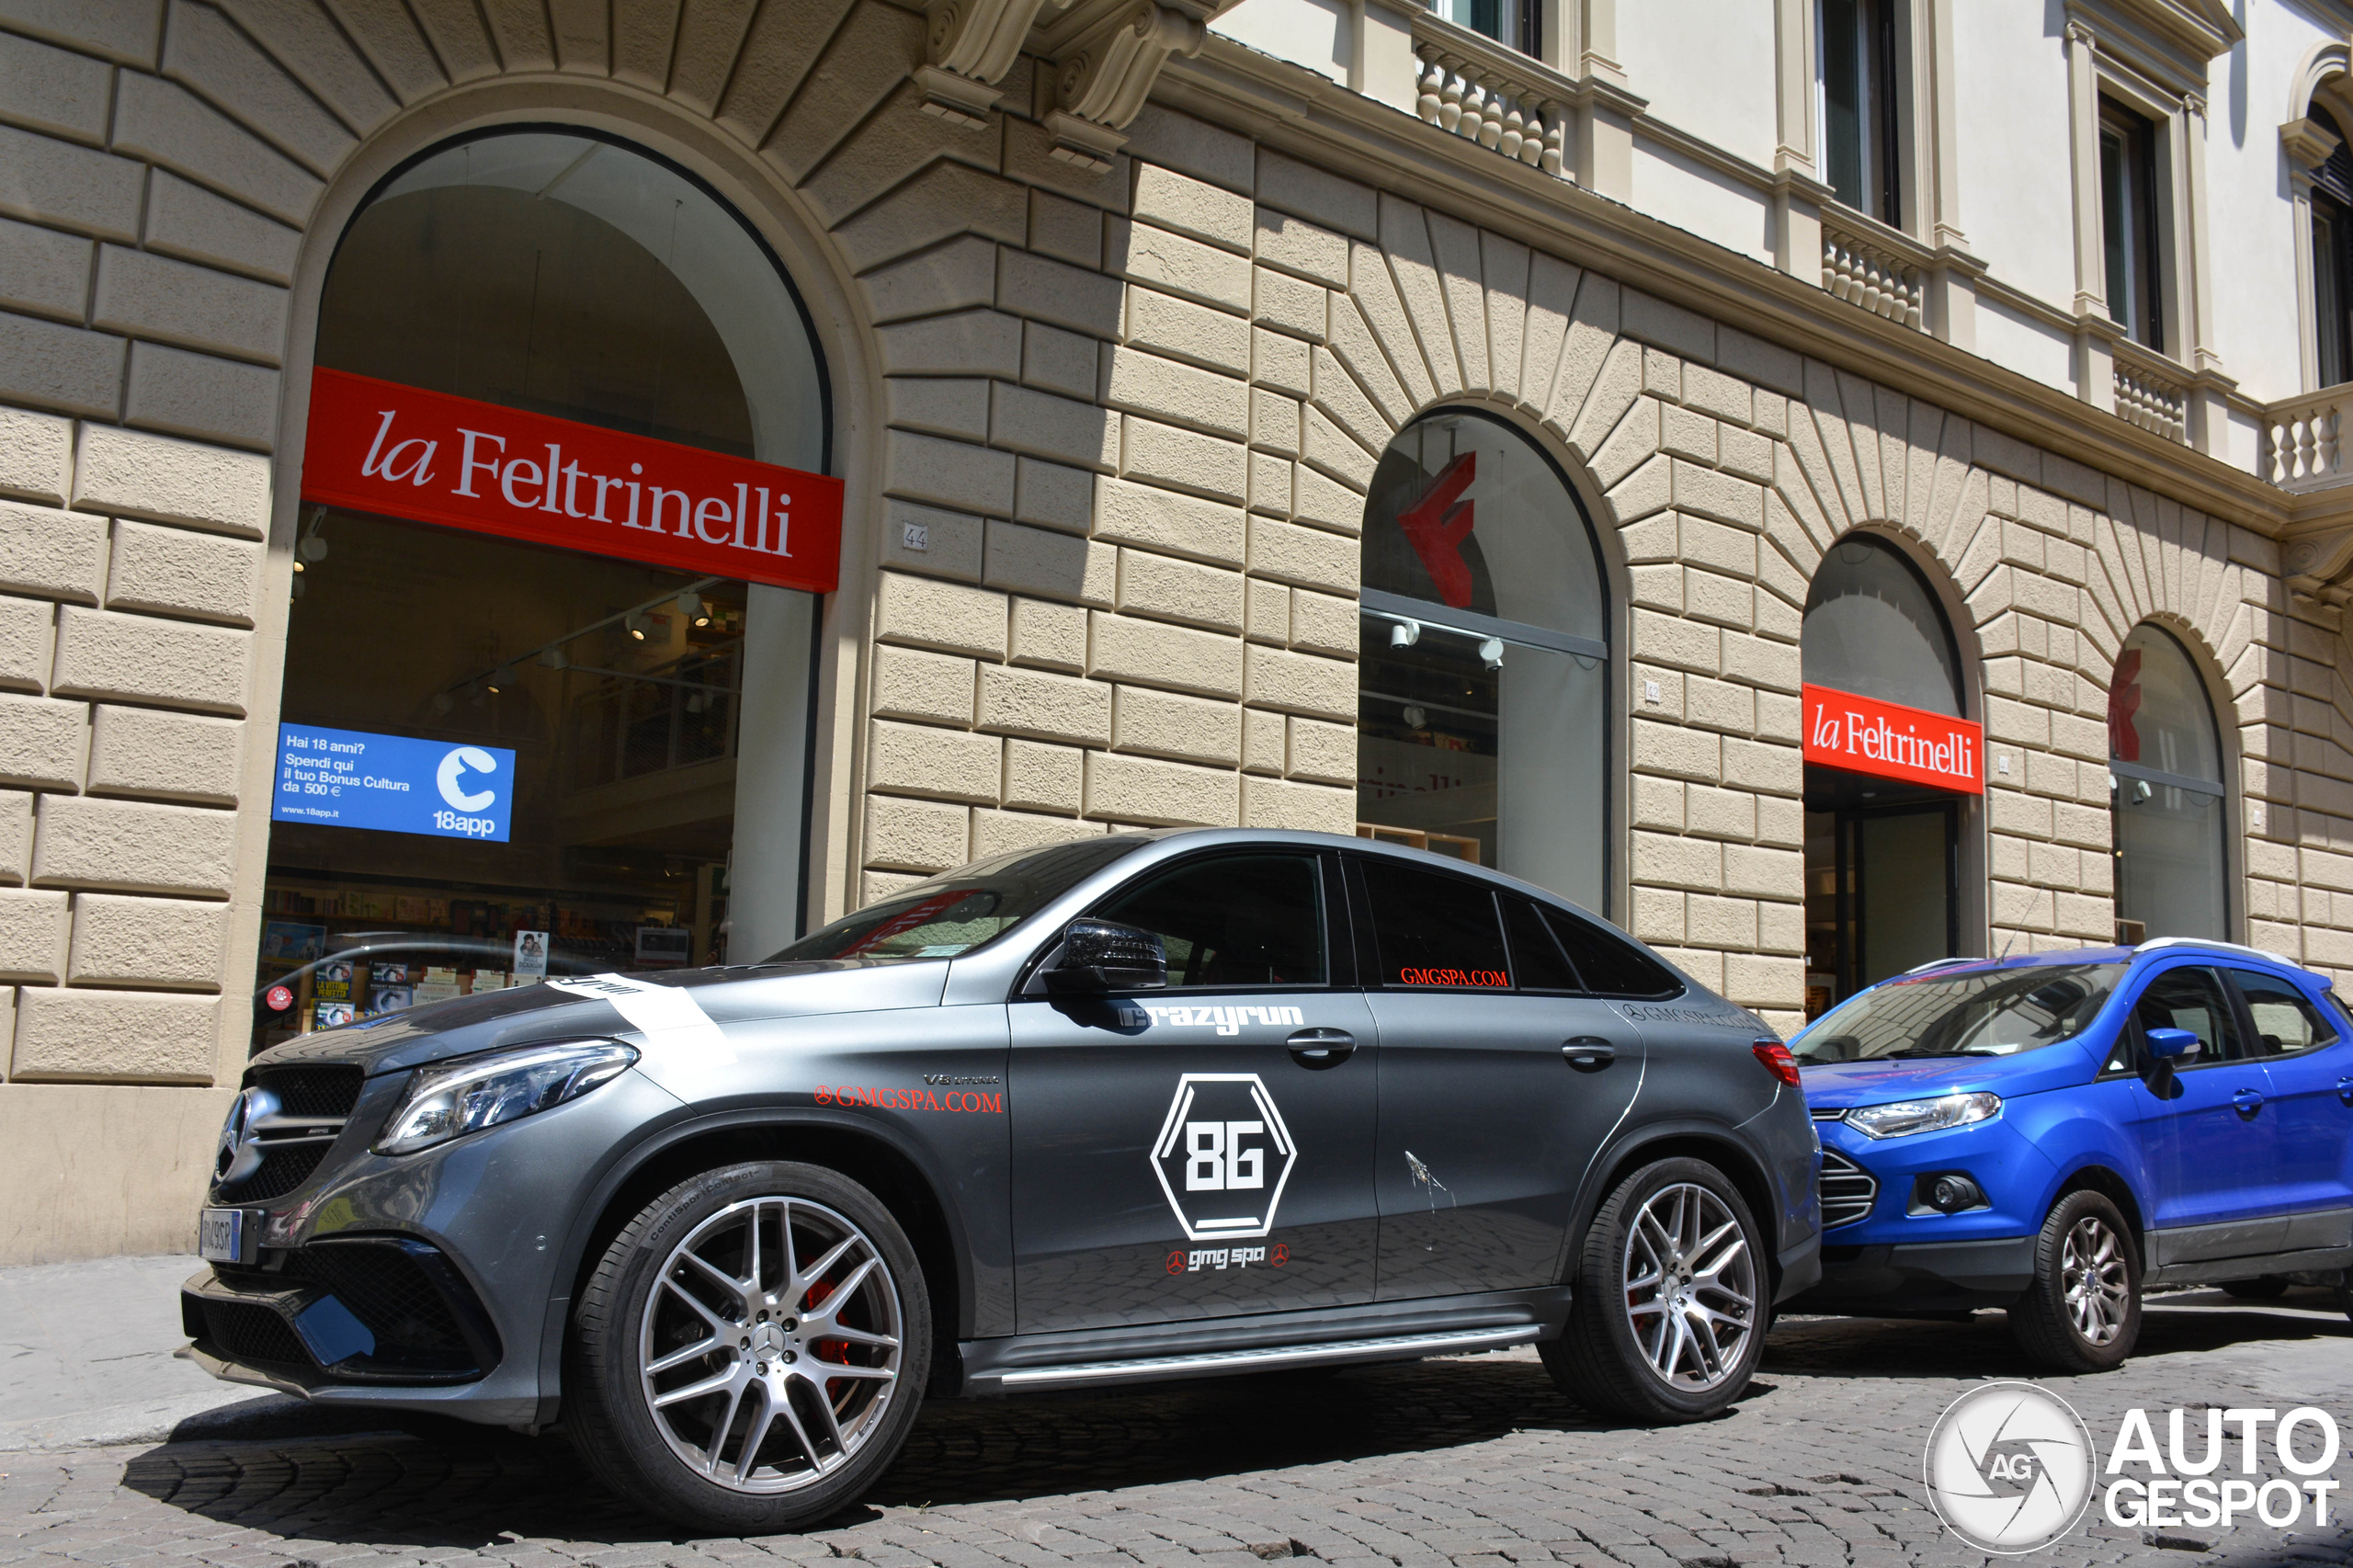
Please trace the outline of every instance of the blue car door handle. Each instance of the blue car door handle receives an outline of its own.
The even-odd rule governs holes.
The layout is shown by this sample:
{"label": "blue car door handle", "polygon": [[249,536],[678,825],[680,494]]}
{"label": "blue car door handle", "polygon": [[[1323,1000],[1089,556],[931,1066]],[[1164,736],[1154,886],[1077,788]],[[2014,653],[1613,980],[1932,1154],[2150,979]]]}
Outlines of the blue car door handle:
{"label": "blue car door handle", "polygon": [[2341,1102],[2348,1106],[2353,1106],[2353,1076],[2340,1078],[2336,1081],[2336,1091]]}
{"label": "blue car door handle", "polygon": [[2265,1102],[2265,1096],[2259,1092],[2246,1087],[2233,1092],[2233,1102],[2239,1114],[2245,1119],[2252,1119],[2260,1109]]}
{"label": "blue car door handle", "polygon": [[1606,1040],[1598,1037],[1588,1036],[1573,1038],[1562,1043],[1563,1057],[1571,1067],[1583,1072],[1598,1071],[1610,1065],[1615,1060],[1614,1048]]}
{"label": "blue car door handle", "polygon": [[1298,1031],[1288,1038],[1286,1044],[1297,1063],[1310,1069],[1321,1069],[1336,1065],[1348,1058],[1356,1048],[1355,1038],[1346,1030],[1327,1028],[1309,1028]]}

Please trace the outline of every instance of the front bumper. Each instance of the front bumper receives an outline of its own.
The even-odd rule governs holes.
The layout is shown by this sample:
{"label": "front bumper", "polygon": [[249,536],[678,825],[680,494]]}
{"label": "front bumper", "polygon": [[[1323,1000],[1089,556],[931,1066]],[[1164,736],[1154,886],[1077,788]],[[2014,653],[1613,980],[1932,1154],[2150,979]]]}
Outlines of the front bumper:
{"label": "front bumper", "polygon": [[1785,1312],[1864,1314],[1966,1311],[2013,1304],[2032,1280],[2035,1236],[1956,1242],[1868,1245],[1824,1245],[1820,1283],[1783,1306]]}

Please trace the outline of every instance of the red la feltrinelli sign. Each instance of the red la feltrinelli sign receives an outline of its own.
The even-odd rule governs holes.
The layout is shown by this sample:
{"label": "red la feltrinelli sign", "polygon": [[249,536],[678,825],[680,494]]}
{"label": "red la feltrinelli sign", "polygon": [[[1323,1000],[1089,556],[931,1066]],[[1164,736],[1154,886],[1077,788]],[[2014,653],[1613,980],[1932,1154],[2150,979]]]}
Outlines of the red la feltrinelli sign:
{"label": "red la feltrinelli sign", "polygon": [[1983,727],[1970,721],[1808,684],[1802,688],[1804,725],[1803,762],[1852,772],[1925,784],[1949,790],[1984,794]]}
{"label": "red la feltrinelli sign", "polygon": [[314,370],[301,490],[305,501],[816,593],[836,588],[844,485],[835,478],[319,367]]}

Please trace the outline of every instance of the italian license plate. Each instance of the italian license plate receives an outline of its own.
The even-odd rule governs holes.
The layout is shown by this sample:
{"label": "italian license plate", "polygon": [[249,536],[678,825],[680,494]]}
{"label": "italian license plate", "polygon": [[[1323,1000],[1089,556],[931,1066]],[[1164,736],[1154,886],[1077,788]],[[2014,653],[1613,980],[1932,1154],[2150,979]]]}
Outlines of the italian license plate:
{"label": "italian license plate", "polygon": [[236,1209],[204,1209],[200,1214],[199,1235],[199,1255],[206,1261],[237,1263],[247,1262],[245,1212]]}

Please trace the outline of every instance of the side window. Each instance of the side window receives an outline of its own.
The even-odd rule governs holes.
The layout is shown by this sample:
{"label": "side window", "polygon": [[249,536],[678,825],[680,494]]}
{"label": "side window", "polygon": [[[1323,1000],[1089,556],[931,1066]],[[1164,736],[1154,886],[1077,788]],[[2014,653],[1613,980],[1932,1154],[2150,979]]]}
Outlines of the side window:
{"label": "side window", "polygon": [[1514,973],[1522,991],[1574,993],[1583,989],[1578,976],[1547,927],[1538,908],[1530,900],[1502,893]]}
{"label": "side window", "polygon": [[1512,984],[1494,892],[1483,883],[1396,862],[1367,858],[1355,860],[1368,895],[1379,959],[1379,983],[1391,988],[1506,990]]}
{"label": "side window", "polygon": [[2326,1018],[2293,984],[2280,978],[2259,971],[2234,968],[2230,972],[2248,1006],[2256,1035],[2256,1055],[2277,1055],[2294,1052],[2334,1042],[2338,1033]]}
{"label": "side window", "polygon": [[1597,995],[1660,1000],[1683,994],[1683,984],[1669,970],[1625,938],[1587,920],[1547,906],[1542,913],[1588,989]]}
{"label": "side window", "polygon": [[1178,866],[1118,892],[1092,913],[1101,918],[1137,926],[1160,936],[1167,957],[1169,987],[1229,989],[1256,986],[1322,986],[1329,981],[1319,858],[1312,854],[1233,855]]}
{"label": "side window", "polygon": [[2150,981],[2134,1007],[2134,1017],[2143,1031],[2156,1028],[2182,1028],[2198,1036],[2202,1050],[2194,1066],[2245,1057],[2219,973],[2202,966],[2166,970]]}

